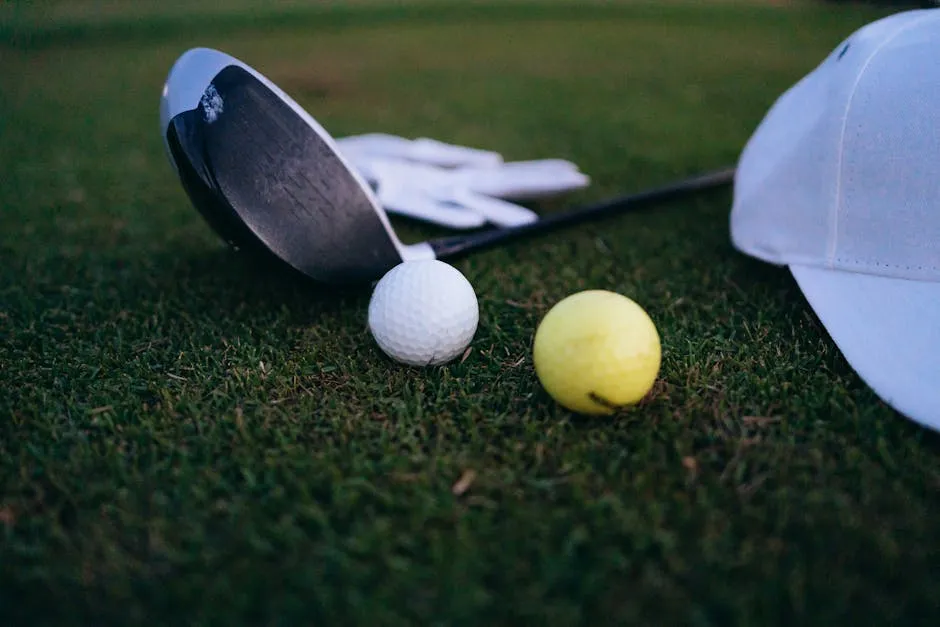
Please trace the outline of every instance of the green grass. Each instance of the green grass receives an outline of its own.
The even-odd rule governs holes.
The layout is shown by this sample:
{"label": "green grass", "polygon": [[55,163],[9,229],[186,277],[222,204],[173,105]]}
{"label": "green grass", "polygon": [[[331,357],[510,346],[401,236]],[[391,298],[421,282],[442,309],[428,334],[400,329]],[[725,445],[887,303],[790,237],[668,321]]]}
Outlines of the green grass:
{"label": "green grass", "polygon": [[[177,55],[192,45],[213,45],[241,57],[279,82],[336,135],[374,131],[419,135],[499,150],[511,158],[570,157],[594,177],[594,186],[570,199],[573,204],[633,191],[732,162],[772,101],[856,27],[882,14],[871,8],[621,4],[608,6],[502,4],[297,8],[246,19],[210,17],[43,21],[35,9],[4,14],[0,93],[0,391],[0,624],[7,625],[631,624],[749,625],[936,624],[940,602],[940,439],[893,413],[854,375],[814,317],[787,272],[743,257],[730,246],[727,225],[730,194],[724,191],[479,254],[456,264],[477,287],[481,326],[467,361],[431,370],[399,368],[381,355],[364,328],[368,288],[329,291],[267,274],[225,250],[192,209],[165,160],[156,123],[162,78]],[[640,301],[656,321],[665,344],[661,378],[644,404],[613,419],[574,418],[551,402],[533,374],[530,347],[537,321],[560,297],[585,288],[615,289]],[[395,221],[410,242],[435,230]],[[475,474],[468,491],[456,496],[451,488],[467,471]]]}

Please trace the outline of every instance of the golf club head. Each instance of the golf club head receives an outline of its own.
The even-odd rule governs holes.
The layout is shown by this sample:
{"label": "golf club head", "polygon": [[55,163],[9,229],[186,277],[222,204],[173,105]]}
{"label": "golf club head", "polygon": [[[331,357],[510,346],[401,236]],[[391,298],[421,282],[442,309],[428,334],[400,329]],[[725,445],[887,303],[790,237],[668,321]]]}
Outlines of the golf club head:
{"label": "golf club head", "polygon": [[428,244],[404,245],[398,240],[384,211],[369,186],[339,153],[335,141],[303,108],[259,72],[227,54],[207,48],[193,48],[179,57],[168,74],[160,103],[161,131],[167,155],[192,203],[210,225],[232,248],[273,256],[318,282],[338,284],[374,280],[405,259],[433,258],[434,252]]}

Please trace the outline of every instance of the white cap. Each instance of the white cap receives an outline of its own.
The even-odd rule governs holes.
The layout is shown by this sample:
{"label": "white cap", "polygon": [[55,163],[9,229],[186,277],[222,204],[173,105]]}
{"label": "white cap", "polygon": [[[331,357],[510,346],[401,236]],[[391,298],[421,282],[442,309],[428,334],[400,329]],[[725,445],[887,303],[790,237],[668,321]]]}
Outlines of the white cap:
{"label": "white cap", "polygon": [[940,431],[940,8],[902,12],[864,26],[841,43],[822,63],[778,99],[746,145],[737,167],[730,226],[733,243],[740,251],[774,264],[788,266],[807,300],[850,365],[880,398],[906,417]]}

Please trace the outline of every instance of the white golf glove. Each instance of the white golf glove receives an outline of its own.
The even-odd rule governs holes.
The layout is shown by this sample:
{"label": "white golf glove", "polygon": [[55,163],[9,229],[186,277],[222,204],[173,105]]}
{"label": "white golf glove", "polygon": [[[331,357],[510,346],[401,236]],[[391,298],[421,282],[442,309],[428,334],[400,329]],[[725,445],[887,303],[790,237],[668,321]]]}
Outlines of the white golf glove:
{"label": "white golf glove", "polygon": [[590,180],[573,163],[559,159],[507,162],[498,153],[450,144],[426,138],[412,140],[385,134],[374,133],[337,139],[341,152],[355,169],[376,188],[376,196],[386,211],[457,229],[477,228],[488,222],[500,226],[518,226],[536,221],[539,216],[529,209],[509,201],[531,200],[555,196],[588,186]]}

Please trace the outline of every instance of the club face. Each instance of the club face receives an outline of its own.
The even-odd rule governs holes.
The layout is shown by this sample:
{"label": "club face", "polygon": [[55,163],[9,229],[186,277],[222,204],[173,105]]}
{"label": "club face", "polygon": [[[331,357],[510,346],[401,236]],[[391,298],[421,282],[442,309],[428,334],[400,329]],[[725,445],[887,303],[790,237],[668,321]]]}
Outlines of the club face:
{"label": "club face", "polygon": [[398,241],[385,214],[366,183],[344,161],[331,137],[298,105],[271,82],[246,65],[221,52],[203,48],[191,50],[180,57],[168,76],[160,106],[163,137],[168,155],[189,198],[213,229],[233,247],[274,256],[311,278],[324,283],[348,283],[375,279],[413,252]]}
{"label": "club face", "polygon": [[261,252],[266,249],[257,246],[257,240],[231,205],[220,192],[204,160],[199,138],[196,117],[200,114],[195,110],[189,110],[181,113],[170,120],[164,134],[164,139],[170,160],[176,170],[183,188],[195,207],[215,232],[235,250],[252,249]]}

